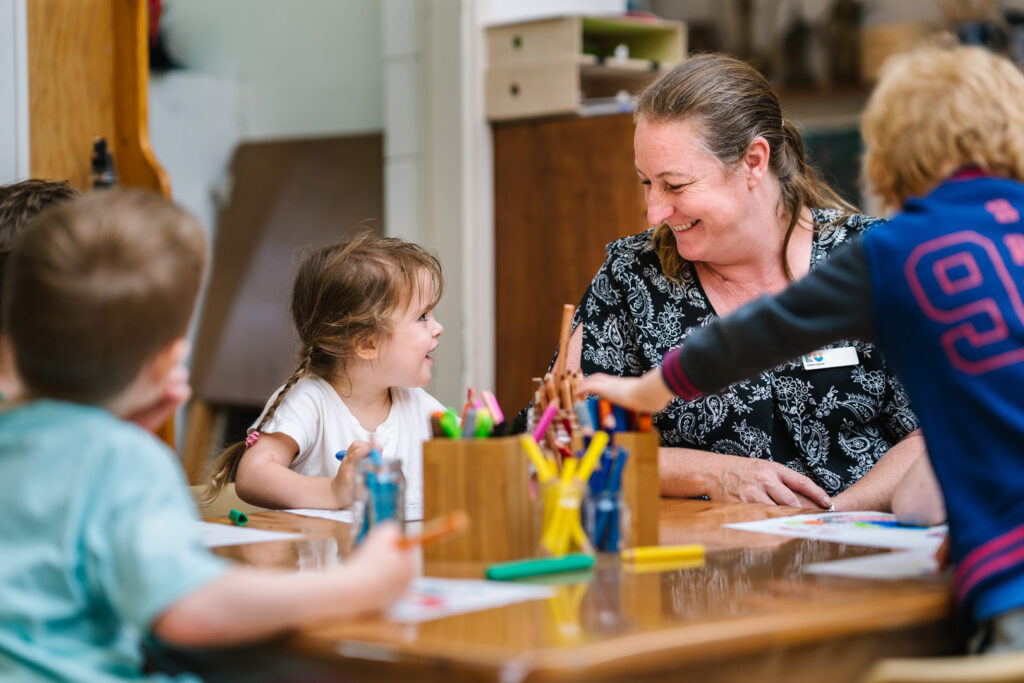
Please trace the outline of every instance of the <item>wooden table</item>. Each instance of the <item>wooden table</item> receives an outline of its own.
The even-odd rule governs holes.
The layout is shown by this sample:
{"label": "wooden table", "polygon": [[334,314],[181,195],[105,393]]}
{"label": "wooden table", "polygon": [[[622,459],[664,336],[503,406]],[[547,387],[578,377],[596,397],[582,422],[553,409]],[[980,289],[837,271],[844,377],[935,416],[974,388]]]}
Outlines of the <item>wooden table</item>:
{"label": "wooden table", "polygon": [[[854,681],[879,657],[946,654],[957,652],[948,575],[914,580],[870,580],[806,574],[800,568],[807,563],[887,552],[877,549],[725,529],[722,524],[798,513],[791,508],[663,499],[660,530],[662,544],[703,542],[708,550],[704,566],[643,573],[626,572],[615,557],[602,557],[590,574],[547,578],[557,586],[555,597],[413,625],[389,624],[378,619],[309,627],[279,642],[284,652],[326,671],[344,672],[346,680],[391,678],[452,681],[467,680],[661,680],[672,672],[702,681]],[[348,525],[276,512],[252,514],[252,527],[303,532],[305,539],[217,549],[220,554],[254,564],[311,568],[335,562],[350,547]],[[427,563],[423,571],[428,576],[481,577],[483,565]]]}

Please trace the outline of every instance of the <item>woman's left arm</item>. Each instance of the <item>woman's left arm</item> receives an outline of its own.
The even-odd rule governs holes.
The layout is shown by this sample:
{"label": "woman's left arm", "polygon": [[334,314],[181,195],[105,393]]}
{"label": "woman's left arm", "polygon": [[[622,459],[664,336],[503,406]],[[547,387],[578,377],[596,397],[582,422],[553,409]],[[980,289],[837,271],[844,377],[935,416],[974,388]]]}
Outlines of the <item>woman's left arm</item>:
{"label": "woman's left arm", "polygon": [[873,510],[871,511],[890,511],[894,492],[906,473],[918,459],[926,454],[925,442],[920,429],[916,429],[892,446],[863,477],[844,491],[832,498],[836,511]]}

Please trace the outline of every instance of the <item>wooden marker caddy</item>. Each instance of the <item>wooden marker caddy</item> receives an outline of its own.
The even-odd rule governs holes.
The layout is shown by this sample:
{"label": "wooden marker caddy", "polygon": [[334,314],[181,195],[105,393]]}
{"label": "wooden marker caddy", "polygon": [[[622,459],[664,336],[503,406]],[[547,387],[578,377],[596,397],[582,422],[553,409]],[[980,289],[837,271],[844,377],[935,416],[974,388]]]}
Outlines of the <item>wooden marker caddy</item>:
{"label": "wooden marker caddy", "polygon": [[519,436],[478,439],[454,439],[436,438],[424,443],[423,465],[424,479],[424,519],[431,519],[454,510],[465,510],[471,523],[466,531],[450,539],[424,547],[424,560],[495,562],[536,556],[539,540],[534,519],[534,502],[529,495],[530,461],[521,447]]}
{"label": "wooden marker caddy", "polygon": [[630,546],[659,545],[660,485],[658,462],[659,435],[657,431],[648,432],[615,432],[614,443],[622,446],[630,453],[623,472],[622,487],[623,497],[630,511],[630,531],[629,542]]}

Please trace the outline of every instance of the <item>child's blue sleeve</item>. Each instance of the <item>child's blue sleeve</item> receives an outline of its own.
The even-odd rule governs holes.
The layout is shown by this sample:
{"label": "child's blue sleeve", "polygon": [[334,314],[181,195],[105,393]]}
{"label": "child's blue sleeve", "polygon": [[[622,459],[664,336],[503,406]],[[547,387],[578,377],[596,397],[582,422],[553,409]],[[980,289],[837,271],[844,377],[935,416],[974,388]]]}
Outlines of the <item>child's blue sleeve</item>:
{"label": "child's blue sleeve", "polygon": [[87,583],[100,592],[120,618],[148,631],[155,618],[182,597],[217,578],[227,569],[226,561],[211,554],[202,544],[196,509],[179,466],[170,452],[148,435],[139,433],[133,443],[121,443],[121,450],[131,451],[118,454],[103,491],[94,493],[104,499],[89,520],[85,531]]}

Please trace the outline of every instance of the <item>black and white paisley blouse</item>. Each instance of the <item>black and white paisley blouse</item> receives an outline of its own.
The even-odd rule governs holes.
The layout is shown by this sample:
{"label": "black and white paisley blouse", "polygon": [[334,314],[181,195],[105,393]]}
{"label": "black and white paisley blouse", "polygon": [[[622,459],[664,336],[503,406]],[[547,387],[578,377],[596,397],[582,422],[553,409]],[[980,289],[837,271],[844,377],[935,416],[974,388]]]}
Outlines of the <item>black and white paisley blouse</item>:
{"label": "black and white paisley blouse", "polygon": [[[873,345],[859,341],[835,343],[832,347],[855,346],[860,364],[836,368],[805,370],[799,358],[718,393],[689,403],[677,398],[654,419],[664,445],[774,460],[810,477],[831,496],[841,492],[860,479],[889,448],[919,426],[905,392]],[[651,240],[653,229],[607,244],[607,259],[592,281],[577,308],[574,324],[584,323],[581,366],[585,376],[598,372],[636,377],[659,365],[664,354],[717,317],[690,263],[686,264],[678,282],[665,277]],[[876,219],[857,215],[829,228],[828,224],[841,214],[831,210],[814,210],[815,231],[810,267],[822,262],[835,247],[867,229]]]}

